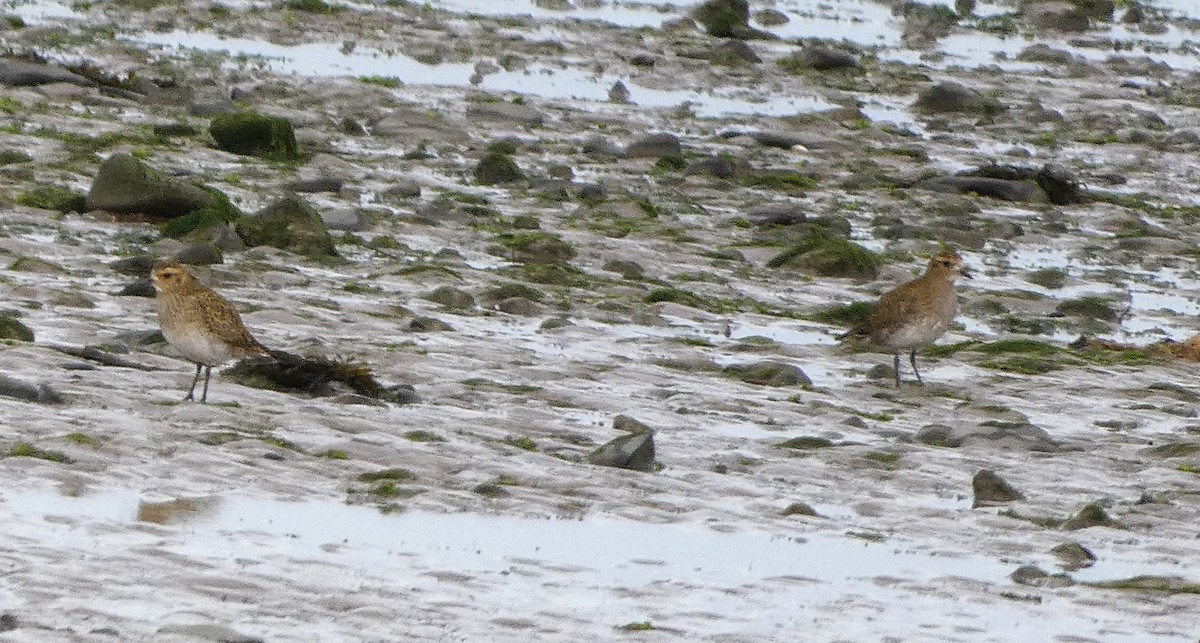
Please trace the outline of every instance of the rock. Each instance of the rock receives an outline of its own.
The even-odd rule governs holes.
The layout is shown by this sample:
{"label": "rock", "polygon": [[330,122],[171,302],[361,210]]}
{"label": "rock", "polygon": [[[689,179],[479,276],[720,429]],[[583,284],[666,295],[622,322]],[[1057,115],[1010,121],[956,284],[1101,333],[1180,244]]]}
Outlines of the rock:
{"label": "rock", "polygon": [[0,312],[0,340],[14,340],[26,342],[35,342],[34,332],[10,313],[4,313]]}
{"label": "rock", "polygon": [[797,386],[807,387],[813,383],[799,367],[789,364],[772,361],[764,361],[754,363],[729,365],[722,369],[723,374],[748,383],[767,386]]}
{"label": "rock", "polygon": [[1074,580],[1064,574],[1050,574],[1033,565],[1023,565],[1013,572],[1010,576],[1014,583],[1030,586],[1052,588],[1067,587],[1075,584]]}
{"label": "rock", "polygon": [[808,68],[820,71],[836,69],[859,68],[859,63],[856,57],[846,52],[822,46],[809,46],[802,49],[798,54],[796,58],[799,63]]}
{"label": "rock", "polygon": [[1090,503],[1082,508],[1078,513],[1067,520],[1062,526],[1062,530],[1077,530],[1097,526],[1101,526],[1113,528],[1124,528],[1117,521],[1113,520],[1099,504],[1095,503]]}
{"label": "rock", "polygon": [[992,471],[988,470],[981,470],[974,475],[972,482],[974,498],[972,506],[974,508],[1024,499],[1022,494]]}
{"label": "rock", "polygon": [[865,279],[872,279],[877,276],[881,261],[878,255],[863,247],[844,238],[820,229],[816,229],[800,242],[769,260],[766,266],[772,268],[797,268],[820,276]]}
{"label": "rock", "polygon": [[786,226],[804,222],[808,219],[806,213],[798,204],[788,201],[757,206],[746,211],[746,217],[754,225],[761,227],[775,225]]}
{"label": "rock", "polygon": [[1092,566],[1097,559],[1096,555],[1090,550],[1078,543],[1074,542],[1059,544],[1051,549],[1050,553],[1061,559],[1059,565],[1068,571],[1073,571]]}
{"label": "rock", "polygon": [[811,505],[803,502],[795,502],[788,505],[788,506],[779,513],[784,516],[794,516],[796,515],[810,517],[820,517],[819,515]]}
{"label": "rock", "polygon": [[285,118],[260,114],[253,111],[243,111],[237,113],[218,116],[211,121],[209,130],[219,149],[241,155],[254,156],[276,161],[294,161],[299,159],[294,131],[291,123]]}
{"label": "rock", "polygon": [[0,373],[0,396],[10,397],[27,401],[45,404],[59,404],[64,401],[61,395],[46,383],[31,384]]}
{"label": "rock", "polygon": [[284,185],[285,190],[301,193],[319,193],[324,192],[335,193],[341,190],[345,183],[342,179],[326,176],[315,177],[315,178],[292,181]]}
{"label": "rock", "polygon": [[264,643],[262,638],[243,634],[226,626],[217,624],[169,624],[158,628],[157,633],[168,635],[178,635],[218,643]]}
{"label": "rock", "polygon": [[221,251],[214,243],[201,243],[192,245],[175,254],[173,258],[178,262],[189,265],[204,265],[219,264],[223,263],[223,256]]}
{"label": "rock", "polygon": [[933,424],[925,426],[914,435],[915,441],[933,446],[955,448],[968,445],[993,445],[1038,452],[1051,452],[1059,450],[1059,445],[1042,429],[1026,422],[990,420],[974,426],[950,426],[942,424]]}
{"label": "rock", "polygon": [[1074,62],[1079,59],[1075,55],[1066,50],[1054,48],[1042,43],[1026,47],[1016,55],[1017,60],[1029,62],[1038,62],[1060,64],[1068,64]]}
{"label": "rock", "polygon": [[914,188],[937,192],[957,194],[976,194],[987,197],[1016,202],[1035,202],[1045,200],[1046,196],[1036,182],[1029,180],[1015,181],[993,178],[969,176],[949,176],[945,177],[936,177],[920,181],[913,186]]}
{"label": "rock", "polygon": [[155,261],[154,256],[142,254],[124,258],[108,264],[111,269],[120,274],[142,277],[148,277],[151,273],[152,268]]}
{"label": "rock", "polygon": [[1082,32],[1087,30],[1089,26],[1089,20],[1087,14],[1069,2],[1044,2],[1046,3],[1027,4],[1023,9],[1022,13],[1025,20],[1030,26],[1036,29],[1043,29],[1067,32]]}
{"label": "rock", "polygon": [[1088,197],[1081,187],[1080,182],[1072,173],[1060,166],[1047,164],[1039,168],[991,164],[960,173],[959,176],[992,178],[1010,181],[1035,181],[1052,203],[1060,205],[1086,202]]}
{"label": "rock", "polygon": [[605,158],[608,157],[618,157],[622,155],[623,151],[619,145],[604,136],[597,135],[589,138],[584,144],[581,151],[588,156]]}
{"label": "rock", "polygon": [[381,195],[384,200],[391,201],[419,197],[422,191],[419,183],[411,179],[398,179],[393,184],[382,191]]}
{"label": "rock", "polygon": [[410,321],[406,328],[410,332],[439,332],[452,331],[453,329],[450,325],[435,318],[422,316],[414,318]]}
{"label": "rock", "polygon": [[487,155],[478,163],[473,172],[476,183],[483,185],[493,185],[521,181],[527,178],[509,154],[498,152],[492,152]]}
{"label": "rock", "polygon": [[808,140],[798,135],[784,132],[767,132],[757,131],[750,134],[754,141],[763,146],[784,149],[806,148]]}
{"label": "rock", "polygon": [[959,112],[970,112],[988,115],[1002,111],[1006,108],[996,99],[985,96],[979,92],[956,82],[939,82],[921,91],[913,106],[918,111],[928,114]]}
{"label": "rock", "polygon": [[117,293],[120,296],[126,296],[152,298],[156,298],[156,292],[152,280],[148,277],[130,283]]}
{"label": "rock", "polygon": [[246,246],[232,225],[225,221],[216,221],[191,231],[181,237],[180,241],[193,244],[211,244],[223,252],[238,252],[244,250]]}
{"label": "rock", "polygon": [[574,184],[577,198],[586,201],[597,202],[607,200],[608,196],[608,190],[602,185],[594,183],[580,183]]}
{"label": "rock", "polygon": [[1113,20],[1116,6],[1115,0],[1070,0],[1074,6],[1090,18],[1101,21],[1110,22]]}
{"label": "rock", "polygon": [[653,471],[655,463],[655,447],[652,431],[625,435],[616,438],[598,448],[588,455],[587,460],[590,464],[647,472]]}
{"label": "rock", "polygon": [[42,274],[67,274],[68,271],[58,264],[41,259],[33,257],[22,256],[17,258],[8,266],[8,270],[16,272],[24,272]]}
{"label": "rock", "polygon": [[747,43],[741,40],[730,39],[723,42],[703,57],[713,63],[732,66],[745,63],[756,64],[763,61]]}
{"label": "rock", "polygon": [[781,26],[789,23],[790,19],[787,14],[775,9],[768,8],[759,10],[754,13],[754,19],[758,24],[769,27],[776,26]]}
{"label": "rock", "polygon": [[333,242],[319,213],[298,195],[288,195],[267,206],[252,216],[242,218],[236,225],[237,234],[250,246],[271,246],[309,257],[337,255]]}
{"label": "rock", "polygon": [[709,156],[692,162],[686,168],[685,173],[690,175],[699,174],[708,174],[718,178],[732,178],[735,174],[735,168],[732,162],[726,158],[715,156]]}
{"label": "rock", "polygon": [[652,134],[632,143],[625,149],[624,156],[628,158],[660,158],[670,155],[680,155],[682,150],[679,138],[673,134],[667,133]]}
{"label": "rock", "polygon": [[528,126],[535,126],[540,125],[546,120],[542,113],[526,104],[496,101],[497,102],[472,102],[467,105],[466,115],[469,120],[479,119],[492,121],[513,122]]}
{"label": "rock", "polygon": [[30,86],[57,83],[68,83],[85,87],[96,87],[97,82],[69,71],[63,68],[51,65],[7,58],[0,58],[0,84],[8,86]]}
{"label": "rock", "polygon": [[116,152],[102,164],[86,198],[87,208],[126,214],[140,214],[157,219],[171,219],[213,205],[216,198],[203,188],[179,180],[161,173],[129,154]]}
{"label": "rock", "polygon": [[603,267],[604,270],[621,274],[623,278],[634,280],[642,279],[644,276],[644,270],[642,266],[635,261],[627,260],[608,260]]}
{"label": "rock", "polygon": [[452,286],[443,286],[421,296],[421,298],[438,304],[450,309],[460,310],[474,308],[475,306],[475,299],[471,294]]}
{"label": "rock", "polygon": [[726,38],[731,37],[741,28],[746,28],[749,23],[750,14],[748,0],[707,0],[694,10],[692,14],[696,21],[700,23],[709,35]]}
{"label": "rock", "polygon": [[321,219],[327,228],[331,230],[348,231],[363,231],[371,228],[371,218],[363,208],[343,207],[320,212]]}
{"label": "rock", "polygon": [[619,431],[630,433],[650,433],[653,431],[650,426],[636,419],[626,415],[617,415],[613,421],[613,429]]}
{"label": "rock", "polygon": [[494,309],[508,314],[527,317],[534,317],[543,313],[543,307],[539,304],[525,297],[515,296],[498,301],[493,305]]}
{"label": "rock", "polygon": [[238,106],[230,97],[212,94],[200,94],[188,98],[188,113],[195,117],[209,118],[236,115],[239,110]]}
{"label": "rock", "polygon": [[609,102],[620,104],[629,104],[631,96],[630,92],[624,83],[618,80],[613,85],[609,90],[607,96]]}

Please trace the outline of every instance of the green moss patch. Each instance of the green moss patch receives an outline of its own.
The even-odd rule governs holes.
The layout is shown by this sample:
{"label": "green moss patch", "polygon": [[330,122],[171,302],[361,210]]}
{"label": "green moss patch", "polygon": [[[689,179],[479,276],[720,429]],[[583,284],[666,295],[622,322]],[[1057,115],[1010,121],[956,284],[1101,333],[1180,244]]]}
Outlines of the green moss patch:
{"label": "green moss patch", "polygon": [[406,469],[400,468],[389,468],[378,471],[363,473],[358,476],[358,480],[365,482],[372,482],[385,481],[402,482],[413,481],[417,479],[416,475]]}
{"label": "green moss patch", "polygon": [[239,155],[254,156],[274,161],[293,162],[300,159],[293,128],[290,122],[285,118],[266,115],[247,110],[233,114],[220,115],[214,118],[210,124],[209,131],[219,148]]}
{"label": "green moss patch", "polygon": [[785,448],[803,450],[812,450],[832,447],[835,446],[831,440],[816,436],[803,436],[787,440],[776,445],[777,448]]}
{"label": "green moss patch", "polygon": [[28,457],[66,464],[72,464],[73,460],[65,454],[61,452],[52,450],[41,449],[29,443],[19,443],[10,449],[8,453],[8,457]]}
{"label": "green moss patch", "polygon": [[823,232],[814,232],[809,237],[768,261],[767,266],[773,268],[789,267],[802,269],[820,276],[871,279],[877,276],[881,260],[877,254],[849,240]]}

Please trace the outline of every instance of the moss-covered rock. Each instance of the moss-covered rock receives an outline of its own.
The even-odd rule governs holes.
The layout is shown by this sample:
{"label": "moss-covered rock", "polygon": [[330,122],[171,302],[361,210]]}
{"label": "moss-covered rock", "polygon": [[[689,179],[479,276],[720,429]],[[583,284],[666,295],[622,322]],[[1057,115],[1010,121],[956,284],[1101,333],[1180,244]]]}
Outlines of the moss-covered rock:
{"label": "moss-covered rock", "polygon": [[502,235],[499,240],[503,246],[511,251],[513,260],[529,264],[560,265],[566,263],[576,256],[576,251],[572,246],[556,234],[537,231]]}
{"label": "moss-covered rock", "polygon": [[300,158],[292,125],[286,118],[266,115],[249,110],[231,114],[226,114],[215,117],[210,124],[209,131],[219,149],[241,155],[254,156],[276,161],[290,162]]}
{"label": "moss-covered rock", "polygon": [[332,239],[318,211],[297,195],[287,195],[252,216],[240,219],[236,225],[237,234],[250,246],[267,245],[310,257],[337,255]]}
{"label": "moss-covered rock", "polygon": [[442,286],[422,296],[422,299],[436,303],[450,309],[458,310],[469,309],[475,307],[475,299],[470,293],[452,286]]}
{"label": "moss-covered rock", "polygon": [[163,236],[173,238],[181,238],[191,233],[236,222],[243,216],[241,210],[234,205],[223,192],[212,188],[204,187],[211,197],[210,204],[169,220],[162,225],[160,230]]}
{"label": "moss-covered rock", "polygon": [[811,381],[808,377],[799,367],[781,362],[765,361],[748,364],[738,364],[726,366],[723,371],[726,375],[748,383],[769,386],[811,386]]}
{"label": "moss-covered rock", "polygon": [[139,214],[155,219],[171,219],[213,205],[213,195],[203,188],[163,174],[127,153],[116,153],[109,157],[101,166],[86,197],[86,208],[126,214]]}
{"label": "moss-covered rock", "polygon": [[33,331],[11,314],[0,313],[0,340],[15,340],[27,342],[32,342],[35,340]]}
{"label": "moss-covered rock", "polygon": [[476,183],[483,185],[492,185],[515,182],[524,180],[526,176],[509,154],[497,151],[493,151],[485,156],[477,165],[474,170],[474,176]]}
{"label": "moss-covered rock", "polygon": [[748,0],[707,0],[696,9],[693,16],[704,28],[709,35],[720,37],[733,37],[739,30],[745,30],[748,26],[750,14]]}
{"label": "moss-covered rock", "polygon": [[768,267],[776,268],[785,267],[797,268],[820,276],[871,279],[877,277],[880,260],[877,254],[844,238],[823,232],[815,232],[805,239],[768,261]]}
{"label": "moss-covered rock", "polygon": [[981,470],[973,477],[972,486],[974,498],[972,506],[977,507],[1023,499],[1024,497],[1017,489],[990,470]]}

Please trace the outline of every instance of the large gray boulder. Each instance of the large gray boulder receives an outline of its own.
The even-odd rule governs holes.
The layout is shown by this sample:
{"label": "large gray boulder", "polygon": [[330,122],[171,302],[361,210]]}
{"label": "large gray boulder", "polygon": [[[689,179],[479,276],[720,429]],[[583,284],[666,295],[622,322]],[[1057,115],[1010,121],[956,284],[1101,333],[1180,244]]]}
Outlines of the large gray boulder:
{"label": "large gray boulder", "polygon": [[193,211],[213,205],[214,197],[206,190],[162,173],[127,153],[115,153],[102,164],[86,198],[87,209],[130,214],[139,213],[151,218],[164,220],[178,217]]}

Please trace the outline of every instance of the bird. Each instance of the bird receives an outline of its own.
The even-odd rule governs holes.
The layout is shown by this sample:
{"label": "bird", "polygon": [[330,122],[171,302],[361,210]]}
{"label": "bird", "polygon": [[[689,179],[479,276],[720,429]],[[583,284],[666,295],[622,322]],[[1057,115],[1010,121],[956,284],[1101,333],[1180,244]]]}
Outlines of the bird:
{"label": "bird", "polygon": [[158,262],[152,269],[152,279],[156,292],[157,315],[162,332],[168,343],[188,360],[196,364],[196,372],[189,392],[183,401],[195,401],[194,392],[203,369],[204,385],[200,403],[206,403],[212,368],[237,358],[256,356],[269,356],[270,352],[248,332],[235,308],[217,293],[200,282],[176,261]]}
{"label": "bird", "polygon": [[949,328],[956,314],[957,303],[954,283],[960,277],[971,278],[960,256],[952,250],[942,250],[931,258],[925,271],[920,277],[904,283],[884,294],[873,308],[867,320],[837,339],[854,338],[867,339],[876,345],[892,352],[894,356],[895,380],[897,388],[901,387],[900,358],[901,352],[908,352],[918,384],[923,385],[916,361],[916,351],[931,344]]}

